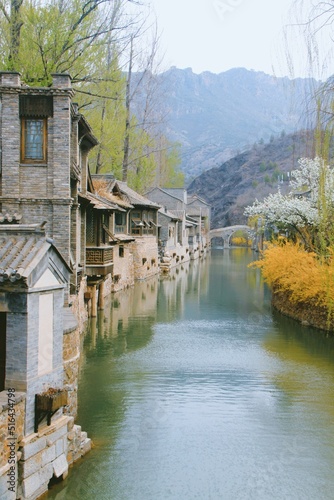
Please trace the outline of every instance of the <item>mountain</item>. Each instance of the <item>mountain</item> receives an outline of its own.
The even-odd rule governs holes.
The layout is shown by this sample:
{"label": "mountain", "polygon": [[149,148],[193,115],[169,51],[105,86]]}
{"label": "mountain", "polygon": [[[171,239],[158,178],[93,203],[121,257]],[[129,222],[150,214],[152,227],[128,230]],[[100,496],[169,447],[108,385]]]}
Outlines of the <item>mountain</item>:
{"label": "mountain", "polygon": [[165,133],[170,140],[177,141],[182,144],[182,168],[188,181],[194,178],[210,168],[220,165],[240,152],[248,150],[255,142],[267,141],[272,137],[278,137],[282,131],[290,133],[303,128],[309,127],[312,116],[307,109],[314,91],[320,83],[312,79],[301,79],[277,78],[264,73],[237,68],[218,74],[207,72],[195,75],[190,68],[181,70],[174,67],[156,77],[163,90],[164,99],[162,104],[168,123]]}
{"label": "mountain", "polygon": [[277,191],[278,187],[284,195],[289,189],[290,172],[297,168],[299,157],[314,157],[313,140],[313,132],[308,130],[290,134],[282,133],[280,137],[273,138],[267,143],[254,145],[250,150],[237,155],[220,166],[204,172],[191,183],[188,188],[189,194],[197,194],[209,203],[212,207],[211,227],[215,228],[232,225],[247,223],[247,219],[243,214],[245,206],[252,204],[256,198],[260,200],[269,194]]}

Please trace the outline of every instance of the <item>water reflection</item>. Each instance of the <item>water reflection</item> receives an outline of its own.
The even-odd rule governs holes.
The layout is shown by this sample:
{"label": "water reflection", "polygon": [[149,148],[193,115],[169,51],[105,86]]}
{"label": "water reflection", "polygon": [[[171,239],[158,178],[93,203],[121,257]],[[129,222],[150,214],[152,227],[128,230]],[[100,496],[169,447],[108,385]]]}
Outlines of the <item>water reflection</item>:
{"label": "water reflection", "polygon": [[290,403],[301,402],[310,416],[314,413],[317,419],[319,410],[324,411],[323,419],[326,413],[332,422],[334,414],[334,400],[333,396],[334,378],[334,344],[333,339],[328,337],[325,333],[312,328],[305,328],[290,319],[273,312],[273,316],[280,327],[279,335],[274,331],[265,338],[263,345],[267,352],[284,363],[284,370],[280,369],[270,374],[270,379],[280,391],[283,391]]}
{"label": "water reflection", "polygon": [[131,500],[200,499],[237,500],[299,499],[308,500],[333,498],[334,426],[333,411],[334,347],[333,339],[272,312],[269,293],[262,281],[259,271],[246,267],[255,256],[248,248],[212,252],[211,258],[184,264],[167,277],[150,279],[113,296],[106,311],[92,322],[85,337],[79,392],[79,422],[94,440],[95,449],[72,469],[68,479],[49,493],[49,498]]}

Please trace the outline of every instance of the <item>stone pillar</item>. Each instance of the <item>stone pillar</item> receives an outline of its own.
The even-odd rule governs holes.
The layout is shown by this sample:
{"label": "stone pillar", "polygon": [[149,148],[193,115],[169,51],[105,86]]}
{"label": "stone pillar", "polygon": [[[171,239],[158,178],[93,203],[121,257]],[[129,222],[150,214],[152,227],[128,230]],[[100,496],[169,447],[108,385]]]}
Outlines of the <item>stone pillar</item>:
{"label": "stone pillar", "polygon": [[20,87],[20,74],[15,72],[1,72],[0,76],[1,96],[0,102],[1,114],[0,132],[1,142],[1,158],[2,176],[1,180],[2,184],[2,191],[8,198],[7,202],[2,204],[2,210],[9,213],[20,212],[18,200],[19,196],[19,175],[20,153],[20,134],[21,127],[19,113],[19,94],[13,90]]}
{"label": "stone pillar", "polygon": [[96,286],[94,283],[91,288],[92,292],[91,307],[91,315],[92,317],[96,317],[97,315],[97,293]]}
{"label": "stone pillar", "polygon": [[52,85],[54,88],[65,89],[71,89],[71,77],[69,74],[65,73],[56,73],[51,75],[53,79],[53,81]]}
{"label": "stone pillar", "polygon": [[53,87],[60,90],[54,93],[53,102],[53,117],[50,121],[49,136],[49,150],[48,160],[51,168],[50,173],[52,180],[53,213],[52,220],[53,231],[52,236],[56,245],[68,263],[70,263],[71,235],[71,208],[72,202],[70,184],[71,160],[71,100],[72,94],[70,77],[66,74],[57,74],[53,75]]}
{"label": "stone pillar", "polygon": [[104,294],[104,281],[102,281],[99,286],[98,304],[98,308],[101,310],[103,310],[105,305]]}
{"label": "stone pillar", "polygon": [[15,72],[3,71],[4,72],[0,72],[0,84],[1,86],[14,87],[20,87],[21,85],[20,74],[19,72]]}

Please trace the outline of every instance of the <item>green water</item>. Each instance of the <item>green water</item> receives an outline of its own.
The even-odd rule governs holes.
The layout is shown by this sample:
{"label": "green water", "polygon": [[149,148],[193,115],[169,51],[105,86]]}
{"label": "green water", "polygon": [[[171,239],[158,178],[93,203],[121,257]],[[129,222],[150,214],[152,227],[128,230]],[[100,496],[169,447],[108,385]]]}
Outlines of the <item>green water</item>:
{"label": "green water", "polygon": [[72,468],[67,479],[52,489],[48,499],[175,500],[249,500],[294,499],[309,500],[334,499],[334,340],[313,329],[303,327],[271,310],[269,293],[264,286],[258,271],[246,267],[254,257],[250,249],[214,250],[205,260],[192,262],[174,271],[169,280],[156,278],[114,295],[104,313],[91,322],[85,336],[79,388],[79,422],[94,442],[95,448]]}

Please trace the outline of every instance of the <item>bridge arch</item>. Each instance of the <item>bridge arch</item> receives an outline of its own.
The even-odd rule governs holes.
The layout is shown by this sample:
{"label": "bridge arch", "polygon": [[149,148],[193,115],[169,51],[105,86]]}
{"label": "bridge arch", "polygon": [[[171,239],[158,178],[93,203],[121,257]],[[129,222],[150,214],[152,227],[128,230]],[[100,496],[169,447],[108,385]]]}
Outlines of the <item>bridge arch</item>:
{"label": "bridge arch", "polygon": [[255,236],[255,232],[250,226],[244,225],[235,225],[221,228],[213,229],[209,232],[210,242],[214,238],[222,238],[224,242],[224,248],[229,248],[232,235],[237,231],[241,230],[249,235],[252,239],[254,245]]}

